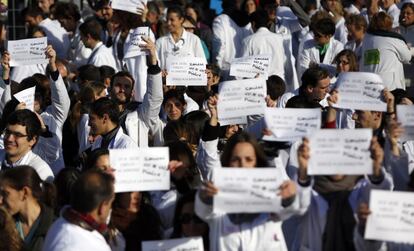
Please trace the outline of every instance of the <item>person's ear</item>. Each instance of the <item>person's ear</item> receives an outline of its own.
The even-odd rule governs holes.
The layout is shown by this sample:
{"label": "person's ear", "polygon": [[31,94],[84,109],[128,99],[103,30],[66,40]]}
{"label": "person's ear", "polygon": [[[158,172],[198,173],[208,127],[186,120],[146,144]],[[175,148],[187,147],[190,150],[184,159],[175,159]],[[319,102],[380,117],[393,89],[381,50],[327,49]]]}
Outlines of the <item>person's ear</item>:
{"label": "person's ear", "polygon": [[27,186],[24,186],[20,191],[19,189],[20,199],[21,200],[26,200],[29,196],[29,195],[33,194],[31,193],[31,189]]}
{"label": "person's ear", "polygon": [[109,121],[110,120],[109,115],[105,113],[105,115],[104,113],[102,118],[104,123]]}
{"label": "person's ear", "polygon": [[314,87],[311,85],[307,85],[306,88],[306,92],[309,93],[313,93]]}
{"label": "person's ear", "polygon": [[36,144],[37,140],[37,136],[33,136],[32,139],[28,140],[29,144],[29,145],[31,148]]}

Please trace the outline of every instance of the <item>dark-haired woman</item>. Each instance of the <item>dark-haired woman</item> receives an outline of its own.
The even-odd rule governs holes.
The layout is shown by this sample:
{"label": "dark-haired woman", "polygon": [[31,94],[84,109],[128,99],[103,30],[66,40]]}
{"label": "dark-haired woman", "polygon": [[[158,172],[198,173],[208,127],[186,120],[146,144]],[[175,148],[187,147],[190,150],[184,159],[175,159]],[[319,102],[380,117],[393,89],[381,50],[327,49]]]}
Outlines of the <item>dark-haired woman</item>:
{"label": "dark-haired woman", "polygon": [[2,198],[2,203],[8,212],[14,217],[16,224],[16,228],[20,236],[24,240],[24,244],[29,250],[36,251],[41,251],[48,230],[55,219],[53,209],[55,190],[53,184],[42,181],[34,169],[29,166],[21,166],[3,171],[0,177],[0,195]]}

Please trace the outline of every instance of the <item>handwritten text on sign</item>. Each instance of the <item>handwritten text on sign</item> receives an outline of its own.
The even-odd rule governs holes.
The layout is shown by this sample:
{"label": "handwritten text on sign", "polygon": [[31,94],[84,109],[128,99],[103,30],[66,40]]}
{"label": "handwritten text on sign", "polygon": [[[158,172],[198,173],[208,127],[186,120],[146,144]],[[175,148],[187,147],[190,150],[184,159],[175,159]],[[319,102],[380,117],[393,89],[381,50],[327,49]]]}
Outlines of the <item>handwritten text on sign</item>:
{"label": "handwritten text on sign", "polygon": [[230,70],[230,76],[249,78],[255,78],[258,74],[262,77],[266,79],[268,78],[268,70],[270,58],[270,55],[260,55],[256,56],[253,56],[241,58],[234,59],[231,63]]}
{"label": "handwritten text on sign", "polygon": [[190,57],[168,57],[167,62],[167,70],[168,74],[166,79],[167,85],[186,86],[203,86],[207,85],[206,63],[204,58]]}
{"label": "handwritten text on sign", "polygon": [[370,197],[370,204],[369,206],[371,213],[368,217],[366,226],[365,239],[387,241],[414,244],[414,240],[413,236],[414,230],[414,193],[410,192],[396,192],[376,190],[372,190]]}
{"label": "handwritten text on sign", "polygon": [[142,244],[142,251],[203,251],[204,249],[203,245],[203,241],[201,237],[196,237],[192,238],[188,238],[174,239],[155,241],[143,241]]}
{"label": "handwritten text on sign", "polygon": [[349,175],[372,174],[373,167],[369,149],[372,136],[372,129],[366,129],[342,130],[338,129],[323,129],[313,133],[309,138],[310,148],[311,154],[309,162],[308,171],[308,175],[329,175],[342,174]]}
{"label": "handwritten text on sign", "polygon": [[48,60],[45,53],[47,45],[47,40],[46,36],[41,38],[27,39],[11,41],[7,41],[7,49],[10,54],[10,66],[30,65],[37,64],[47,64]]}
{"label": "handwritten text on sign", "polygon": [[265,108],[265,118],[266,124],[268,129],[270,129],[273,135],[269,137],[264,138],[265,140],[282,141],[295,141],[300,139],[311,134],[315,131],[320,129],[321,125],[321,109],[308,109],[286,108]]}
{"label": "handwritten text on sign", "polygon": [[347,73],[341,73],[338,78],[336,88],[339,94],[339,98],[338,103],[334,106],[338,108],[361,110],[376,111],[386,112],[386,103],[382,99],[382,92],[384,88],[382,80],[380,76],[376,74],[372,73],[362,72],[349,72]]}
{"label": "handwritten text on sign", "polygon": [[143,11],[145,8],[147,1],[148,0],[111,0],[111,7],[114,9],[126,11],[131,13],[138,14],[138,10],[139,10]]}
{"label": "handwritten text on sign", "polygon": [[25,103],[26,107],[26,109],[28,109],[32,111],[34,111],[35,92],[36,87],[34,85],[33,87],[23,90],[13,95],[19,102],[21,102]]}
{"label": "handwritten text on sign", "polygon": [[404,132],[400,139],[403,141],[414,140],[414,105],[397,105],[397,116],[398,120],[404,128]]}
{"label": "handwritten text on sign", "polygon": [[145,191],[168,190],[170,189],[170,174],[168,169],[169,155],[168,147],[150,147],[152,148],[129,149],[110,149],[110,161],[111,167],[115,169],[115,192]]}
{"label": "handwritten text on sign", "polygon": [[283,180],[281,171],[277,168],[216,168],[213,172],[214,185],[218,188],[219,192],[214,196],[213,209],[214,212],[230,213],[243,213],[266,212],[278,212],[281,208],[281,201],[280,196],[277,195],[279,186],[282,184]]}
{"label": "handwritten text on sign", "polygon": [[266,92],[266,83],[265,79],[258,78],[260,79],[251,79],[228,81],[222,82],[219,87],[218,114],[219,120],[222,126],[222,120],[224,119],[259,114],[263,114],[266,106],[265,100]]}
{"label": "handwritten text on sign", "polygon": [[145,43],[142,39],[142,37],[149,37],[150,35],[150,28],[148,27],[137,27],[137,28],[131,31],[130,32],[125,42],[124,53],[124,58],[129,58],[148,54],[146,50],[142,50],[139,46],[141,45],[145,45]]}

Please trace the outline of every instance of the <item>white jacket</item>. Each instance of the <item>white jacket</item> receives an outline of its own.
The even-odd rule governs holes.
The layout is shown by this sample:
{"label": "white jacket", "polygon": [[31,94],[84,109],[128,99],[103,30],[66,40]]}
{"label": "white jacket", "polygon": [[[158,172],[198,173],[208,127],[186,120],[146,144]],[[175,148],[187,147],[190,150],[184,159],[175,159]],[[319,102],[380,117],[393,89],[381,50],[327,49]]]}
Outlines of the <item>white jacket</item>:
{"label": "white jacket", "polygon": [[70,49],[68,55],[68,60],[72,63],[76,65],[76,67],[79,67],[86,64],[88,59],[90,56],[92,52],[92,50],[88,48],[86,48],[81,39],[79,28],[80,24],[81,25],[81,21],[77,27],[75,31],[75,34],[70,39]]}
{"label": "white jacket", "polygon": [[392,28],[397,28],[399,26],[399,22],[400,10],[396,4],[392,4],[386,11],[387,14],[390,15],[393,19],[393,23]]}
{"label": "white jacket", "polygon": [[44,20],[40,22],[38,26],[42,28],[42,29],[46,34],[48,40],[48,44],[51,44],[55,50],[57,54],[58,58],[65,59],[66,59],[69,51],[70,45],[70,41],[69,36],[66,30],[61,26],[60,22],[56,20],[52,20],[49,18],[45,18]]}
{"label": "white jacket", "polygon": [[344,47],[342,43],[338,41],[333,38],[332,37],[329,43],[329,46],[324,57],[323,61],[320,60],[319,51],[316,43],[314,39],[305,41],[303,46],[303,50],[299,52],[297,63],[298,76],[301,78],[302,74],[308,69],[311,62],[319,64],[321,63],[331,65],[335,57],[339,52],[343,50]]}
{"label": "white jacket", "polygon": [[215,18],[212,25],[213,35],[213,39],[212,58],[213,62],[216,62],[222,71],[229,71],[231,62],[235,58],[239,58],[242,54],[242,43],[243,39],[252,34],[252,31],[249,24],[244,27],[239,27],[227,14],[222,14]]}
{"label": "white jacket", "polygon": [[[31,151],[28,151],[21,159],[10,165],[13,167],[24,165],[28,165],[34,168],[37,173],[42,180],[44,181],[53,182],[54,176],[54,175],[51,169],[48,164],[37,155]],[[6,152],[4,149],[0,149],[0,163],[1,163],[5,160],[6,156]],[[1,165],[0,166],[0,171],[1,169]]]}
{"label": "white jacket", "polygon": [[112,53],[112,50],[108,48],[101,42],[99,42],[92,51],[92,52],[87,62],[87,64],[91,64],[97,67],[103,66],[104,65],[112,67],[115,71],[117,69],[115,59]]}
{"label": "white jacket", "polygon": [[270,54],[271,56],[269,64],[268,73],[269,76],[276,75],[280,77],[285,80],[286,79],[284,67],[286,63],[286,58],[291,56],[286,54],[284,47],[284,40],[282,35],[270,32],[266,27],[261,27],[253,34],[247,37],[243,41],[243,57],[250,56],[255,56],[263,54]]}
{"label": "white jacket", "polygon": [[205,60],[205,56],[201,41],[198,36],[188,32],[183,29],[182,35],[178,42],[175,42],[171,34],[169,33],[161,38],[157,39],[156,44],[158,54],[160,61],[160,66],[162,70],[166,70],[168,57],[172,56],[176,56],[183,57],[190,56],[204,58]]}
{"label": "white jacket", "polygon": [[379,74],[382,78],[384,85],[391,91],[397,88],[405,89],[405,80],[403,68],[403,63],[409,63],[411,59],[411,53],[404,41],[397,38],[379,36],[375,36],[368,33],[364,36],[362,51],[362,57],[359,64],[360,71],[365,72],[371,72]]}
{"label": "white jacket", "polygon": [[[108,149],[122,149],[137,148],[137,144],[128,135],[124,134],[122,128],[119,128],[119,129],[114,139],[112,139],[108,146]],[[101,147],[102,139],[102,137],[98,137],[93,144],[91,150],[94,150]]]}
{"label": "white jacket", "polygon": [[46,236],[43,247],[42,251],[88,251],[92,250],[107,251],[111,251],[111,249],[101,234],[95,230],[93,231],[89,231],[78,226],[70,223],[61,217],[55,221],[50,228]]}

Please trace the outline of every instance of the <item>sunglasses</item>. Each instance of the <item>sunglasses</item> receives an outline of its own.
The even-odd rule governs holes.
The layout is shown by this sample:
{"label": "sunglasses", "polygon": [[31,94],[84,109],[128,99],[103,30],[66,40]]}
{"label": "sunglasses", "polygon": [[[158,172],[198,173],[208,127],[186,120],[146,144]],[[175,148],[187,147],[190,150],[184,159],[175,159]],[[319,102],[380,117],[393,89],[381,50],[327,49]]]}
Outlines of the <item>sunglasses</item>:
{"label": "sunglasses", "polygon": [[188,224],[192,221],[193,223],[198,224],[204,223],[197,215],[193,214],[182,214],[180,218],[180,222],[183,224]]}

